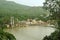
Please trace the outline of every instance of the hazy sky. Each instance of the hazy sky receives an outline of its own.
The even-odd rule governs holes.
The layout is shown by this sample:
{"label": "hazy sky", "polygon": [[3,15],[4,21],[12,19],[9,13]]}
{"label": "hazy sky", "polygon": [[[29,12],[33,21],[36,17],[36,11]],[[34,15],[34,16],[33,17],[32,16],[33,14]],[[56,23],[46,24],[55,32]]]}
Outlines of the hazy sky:
{"label": "hazy sky", "polygon": [[43,2],[46,0],[8,0],[11,1],[15,1],[17,3],[30,6],[43,6]]}

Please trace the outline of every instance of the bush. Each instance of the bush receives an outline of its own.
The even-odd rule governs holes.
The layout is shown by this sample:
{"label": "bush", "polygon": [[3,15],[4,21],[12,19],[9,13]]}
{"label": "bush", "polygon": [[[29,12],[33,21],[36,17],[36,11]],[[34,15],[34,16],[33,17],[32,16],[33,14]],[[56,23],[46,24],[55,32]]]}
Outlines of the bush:
{"label": "bush", "polygon": [[45,36],[43,40],[60,40],[60,31],[56,31],[50,34],[52,35],[48,36]]}
{"label": "bush", "polygon": [[0,31],[0,40],[16,40],[16,39],[12,34],[5,32],[1,30]]}

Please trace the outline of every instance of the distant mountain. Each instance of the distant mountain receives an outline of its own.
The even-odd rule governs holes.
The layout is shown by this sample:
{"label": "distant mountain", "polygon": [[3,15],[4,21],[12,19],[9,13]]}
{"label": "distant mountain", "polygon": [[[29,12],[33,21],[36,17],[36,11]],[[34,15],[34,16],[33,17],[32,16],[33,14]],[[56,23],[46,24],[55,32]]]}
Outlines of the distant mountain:
{"label": "distant mountain", "polygon": [[45,10],[41,7],[32,7],[19,4],[16,3],[11,1],[0,0],[0,15],[1,19],[3,17],[8,17],[6,18],[13,16],[21,20],[25,20],[29,18],[33,18],[32,19],[36,18],[41,19],[45,17],[49,14],[49,12]]}

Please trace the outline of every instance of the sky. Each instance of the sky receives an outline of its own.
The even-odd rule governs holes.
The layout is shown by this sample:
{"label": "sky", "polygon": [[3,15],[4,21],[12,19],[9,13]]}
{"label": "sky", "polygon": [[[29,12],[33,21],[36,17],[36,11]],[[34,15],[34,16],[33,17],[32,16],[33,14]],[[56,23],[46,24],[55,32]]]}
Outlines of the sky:
{"label": "sky", "polygon": [[43,6],[43,2],[46,0],[7,0],[9,1],[13,1],[17,3],[29,6]]}

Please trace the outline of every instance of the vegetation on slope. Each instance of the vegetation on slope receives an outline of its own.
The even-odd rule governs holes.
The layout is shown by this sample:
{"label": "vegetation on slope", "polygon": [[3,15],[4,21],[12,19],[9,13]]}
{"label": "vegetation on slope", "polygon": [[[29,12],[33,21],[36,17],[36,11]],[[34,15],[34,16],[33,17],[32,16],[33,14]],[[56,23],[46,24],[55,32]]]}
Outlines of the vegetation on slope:
{"label": "vegetation on slope", "polygon": [[[5,17],[6,16],[7,17],[14,16],[14,17],[19,19],[20,20],[25,20],[29,18],[33,19],[36,18],[41,19],[47,16],[48,14],[48,12],[41,7],[31,7],[19,4],[15,3],[16,2],[6,1],[0,1],[0,17]],[[41,17],[41,15],[42,15],[42,16]]]}

